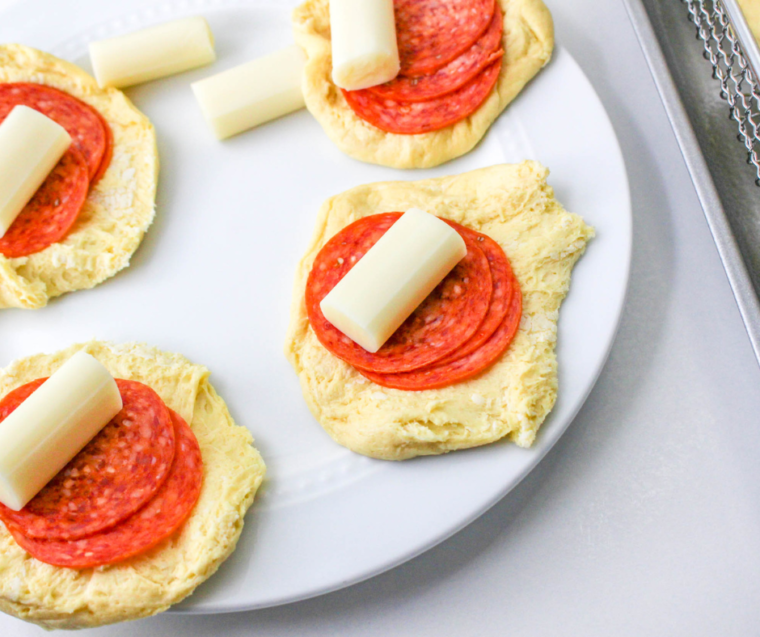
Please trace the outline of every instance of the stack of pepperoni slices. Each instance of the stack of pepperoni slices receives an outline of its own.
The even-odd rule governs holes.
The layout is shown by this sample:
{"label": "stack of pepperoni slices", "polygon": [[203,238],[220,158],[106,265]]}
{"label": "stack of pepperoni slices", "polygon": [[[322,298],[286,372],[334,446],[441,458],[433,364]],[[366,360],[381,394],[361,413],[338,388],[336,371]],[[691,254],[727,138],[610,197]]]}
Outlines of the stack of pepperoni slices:
{"label": "stack of pepperoni slices", "polygon": [[367,216],[347,226],[328,241],[318,254],[307,281],[305,300],[310,324],[320,342],[333,354],[356,368],[362,375],[382,386],[406,390],[422,390],[444,387],[471,378],[491,366],[510,345],[519,326],[522,310],[522,295],[508,260],[501,247],[489,237],[450,221],[446,221],[461,234],[467,246],[467,254],[380,349],[374,354],[363,349],[337,329],[324,317],[319,304],[330,291],[397,220],[402,214],[395,212]]}
{"label": "stack of pepperoni slices", "polygon": [[399,134],[421,134],[448,127],[471,115],[491,93],[498,79],[504,52],[502,47],[503,17],[497,0],[394,0],[394,7],[401,68],[399,76],[391,82],[359,91],[342,91],[348,103],[358,116],[383,131]]}
{"label": "stack of pepperoni slices", "polygon": [[[115,563],[142,554],[177,531],[191,512],[199,497],[203,479],[203,468],[199,445],[191,429],[179,415],[169,409],[162,400],[150,387],[136,381],[116,380],[124,407],[45,488],[20,511],[14,511],[0,504],[0,518],[12,534],[17,543],[36,559],[56,566],[83,569]],[[0,401],[0,422],[7,417],[47,379],[42,378],[17,388]]]}
{"label": "stack of pepperoni slices", "polygon": [[72,144],[34,196],[0,240],[0,253],[8,258],[16,258],[33,254],[63,239],[73,226],[85,202],[90,187],[100,179],[110,164],[113,145],[112,133],[105,119],[92,107],[64,92],[44,85],[29,83],[2,83],[0,87],[0,124],[17,105],[25,105],[45,115],[66,129],[72,139]]}

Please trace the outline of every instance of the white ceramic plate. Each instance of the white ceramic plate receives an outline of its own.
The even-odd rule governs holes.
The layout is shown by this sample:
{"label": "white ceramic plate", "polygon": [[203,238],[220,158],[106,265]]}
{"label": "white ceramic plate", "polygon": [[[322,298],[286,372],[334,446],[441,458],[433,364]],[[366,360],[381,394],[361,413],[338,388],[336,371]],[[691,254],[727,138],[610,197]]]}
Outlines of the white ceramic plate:
{"label": "white ceramic plate", "polygon": [[[398,171],[356,162],[339,152],[305,110],[219,144],[202,119],[189,83],[290,43],[289,10],[293,3],[230,0],[165,3],[83,31],[81,23],[97,14],[97,1],[88,0],[57,24],[55,34],[35,31],[34,12],[60,9],[56,0],[31,0],[13,10],[15,24],[2,21],[0,41],[18,40],[16,33],[28,33],[24,41],[88,67],[87,42],[189,14],[201,13],[208,18],[217,39],[218,60],[216,65],[128,90],[129,95],[157,126],[162,167],[156,221],[128,269],[96,289],[64,296],[38,312],[9,310],[0,315],[0,365],[38,351],[52,351],[93,337],[120,342],[138,340],[180,353],[211,368],[212,380],[239,423],[250,428],[268,465],[268,479],[249,516],[238,549],[218,573],[175,611],[205,613],[260,608],[318,595],[375,575],[421,553],[465,526],[507,493],[539,462],[572,420],[599,375],[613,340],[624,300],[630,262],[631,214],[625,167],[613,130],[593,89],[570,55],[559,46],[553,61],[506,112],[472,154],[433,170]],[[373,461],[336,446],[307,411],[295,375],[282,355],[294,268],[308,242],[319,205],[327,197],[359,184],[386,179],[414,180],[527,158],[536,158],[552,169],[551,182],[563,204],[596,227],[598,235],[576,268],[570,294],[562,308],[559,329],[560,398],[531,450],[505,444],[400,463]]]}

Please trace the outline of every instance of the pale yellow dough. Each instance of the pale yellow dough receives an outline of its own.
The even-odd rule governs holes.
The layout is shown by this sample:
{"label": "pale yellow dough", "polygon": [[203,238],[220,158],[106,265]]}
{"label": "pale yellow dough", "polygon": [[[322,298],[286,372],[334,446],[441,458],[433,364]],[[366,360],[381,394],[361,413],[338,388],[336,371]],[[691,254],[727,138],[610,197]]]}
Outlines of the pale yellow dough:
{"label": "pale yellow dough", "polygon": [[45,306],[49,299],[71,291],[91,288],[128,266],[131,256],[137,248],[153,219],[159,163],[154,129],[149,120],[134,107],[121,91],[111,88],[99,88],[95,80],[77,66],[40,51],[16,44],[0,45],[0,83],[28,82],[48,85],[64,91],[94,107],[110,125],[114,137],[113,158],[104,176],[94,185],[72,230],[62,241],[28,257],[9,259],[0,254],[0,308],[13,307],[35,309]]}
{"label": "pale yellow dough", "polygon": [[49,629],[56,628],[70,629],[91,627],[148,616],[161,612],[191,594],[197,586],[210,577],[233,551],[243,528],[244,517],[264,476],[265,466],[248,430],[235,424],[225,404],[208,381],[209,371],[177,354],[165,353],[155,348],[137,344],[114,345],[95,341],[50,355],[42,354],[18,360],[0,372],[0,396],[36,378],[49,375],[74,353],[83,349],[97,358],[118,378],[133,379],[149,385],[190,424],[200,445],[204,466],[204,482],[198,503],[180,531],[144,555],[111,566],[80,570],[55,567],[37,561],[20,548],[0,522],[0,610]]}
{"label": "pale yellow dough", "polygon": [[[555,403],[557,388],[557,368],[555,351],[559,307],[569,288],[571,270],[595,232],[577,215],[564,210],[545,181],[549,172],[535,161],[514,165],[499,165],[449,177],[413,182],[384,182],[357,187],[327,200],[320,209],[315,235],[297,270],[285,353],[299,377],[303,393],[311,412],[336,442],[358,453],[381,459],[398,460],[487,444],[508,436],[521,447],[530,447],[542,422]],[[489,235],[504,248],[520,284],[523,296],[523,318],[512,346],[492,367],[474,379],[440,389],[417,392],[383,388],[365,379],[353,368],[331,354],[319,343],[307,319],[304,297],[306,281],[317,253],[335,233],[358,218],[377,213],[404,210],[417,207]]]}
{"label": "pale yellow dough", "polygon": [[553,20],[542,0],[498,0],[504,14],[504,58],[496,89],[472,115],[454,125],[438,131],[416,135],[401,135],[384,132],[356,116],[331,78],[332,66],[328,0],[307,0],[293,12],[293,28],[295,40],[308,56],[302,86],[307,107],[322,126],[332,141],[345,153],[362,161],[397,168],[420,168],[436,166],[467,153],[480,141],[496,118],[550,59],[554,44]]}
{"label": "pale yellow dough", "polygon": [[760,0],[738,0],[747,21],[756,39],[760,44]]}

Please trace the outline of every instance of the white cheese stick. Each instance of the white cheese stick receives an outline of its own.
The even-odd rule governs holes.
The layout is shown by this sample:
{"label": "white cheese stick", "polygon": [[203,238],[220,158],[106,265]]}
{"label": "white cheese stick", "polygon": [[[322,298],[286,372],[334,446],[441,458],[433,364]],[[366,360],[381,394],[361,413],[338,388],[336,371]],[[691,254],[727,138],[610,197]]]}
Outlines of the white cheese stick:
{"label": "white cheese stick", "polygon": [[122,408],[122,400],[115,380],[104,366],[92,356],[84,352],[78,352],[65,363],[27,399],[0,424],[0,502],[14,510],[20,510],[117,414]]}
{"label": "white cheese stick", "polygon": [[400,217],[380,239],[324,298],[320,305],[325,318],[347,336],[369,352],[377,352],[384,343],[467,253],[465,242],[456,230],[435,216],[413,207]]}
{"label": "white cheese stick", "polygon": [[0,125],[0,238],[4,235],[15,219],[42,184],[71,144],[71,138],[64,128],[43,114],[26,106],[17,105]]}
{"label": "white cheese stick", "polygon": [[333,81],[338,87],[348,90],[358,90],[385,83],[395,78],[399,74],[400,66],[394,15],[393,0],[330,0],[329,6],[333,68],[332,75]]}
{"label": "white cheese stick", "polygon": [[218,139],[223,139],[301,108],[305,106],[301,85],[305,56],[298,46],[294,45],[246,63],[192,84],[192,88],[203,114]]}
{"label": "white cheese stick", "polygon": [[214,39],[207,21],[202,17],[197,16],[177,20],[121,36],[91,43],[89,49],[94,73],[99,85],[121,88],[174,74],[209,64],[215,60]]}

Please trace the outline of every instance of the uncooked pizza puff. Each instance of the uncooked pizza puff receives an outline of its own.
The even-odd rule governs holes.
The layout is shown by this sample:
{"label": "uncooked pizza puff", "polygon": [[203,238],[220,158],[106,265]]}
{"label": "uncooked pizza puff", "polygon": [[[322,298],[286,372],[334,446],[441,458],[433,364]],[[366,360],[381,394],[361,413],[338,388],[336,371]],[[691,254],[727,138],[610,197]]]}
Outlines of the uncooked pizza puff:
{"label": "uncooked pizza puff", "polygon": [[[359,186],[331,198],[322,205],[316,224],[317,231],[297,270],[285,353],[298,374],[305,400],[317,420],[338,443],[354,451],[376,458],[398,460],[487,444],[506,437],[524,447],[530,446],[557,397],[557,366],[555,352],[559,307],[569,288],[571,271],[594,232],[579,216],[565,211],[546,182],[548,171],[535,161],[514,165],[499,165],[454,176],[418,181],[383,182]],[[383,387],[365,378],[360,371],[331,354],[320,342],[309,323],[304,297],[307,279],[318,252],[335,233],[360,218],[389,211],[406,210],[414,206],[489,236],[501,246],[510,262],[522,293],[522,320],[509,349],[479,376],[438,389],[411,391]]]}
{"label": "uncooked pizza puff", "polygon": [[330,138],[343,152],[362,161],[398,168],[420,168],[436,166],[469,152],[483,137],[498,116],[550,59],[554,45],[553,20],[543,0],[497,0],[504,15],[502,46],[504,53],[495,88],[472,115],[446,128],[420,134],[399,134],[386,132],[362,119],[352,110],[342,92],[333,83],[331,78],[332,64],[328,0],[306,0],[293,12],[293,28],[295,40],[307,55],[303,86],[306,105]]}
{"label": "uncooked pizza puff", "polygon": [[135,108],[122,92],[112,88],[100,88],[92,77],[75,65],[43,52],[17,44],[0,45],[0,84],[15,83],[41,83],[67,93],[95,109],[105,120],[113,136],[113,155],[103,176],[96,174],[84,204],[74,224],[63,239],[33,254],[10,259],[0,254],[0,309],[11,307],[34,309],[43,307],[52,298],[71,291],[91,288],[128,266],[131,258],[153,220],[159,166],[155,132],[149,120]]}
{"label": "uncooked pizza puff", "polygon": [[20,359],[0,372],[0,396],[35,379],[49,376],[77,351],[84,350],[99,360],[116,377],[140,382],[152,388],[172,410],[189,424],[199,444],[203,463],[203,483],[200,496],[190,516],[177,533],[143,554],[109,566],[79,570],[53,566],[31,558],[14,540],[4,525],[0,522],[0,610],[46,628],[74,629],[91,627],[153,615],[184,599],[214,573],[235,548],[243,528],[245,515],[263,479],[265,466],[248,430],[234,423],[227,408],[210,383],[208,370],[180,356],[139,344],[116,345],[94,341],[51,354],[40,354]]}

